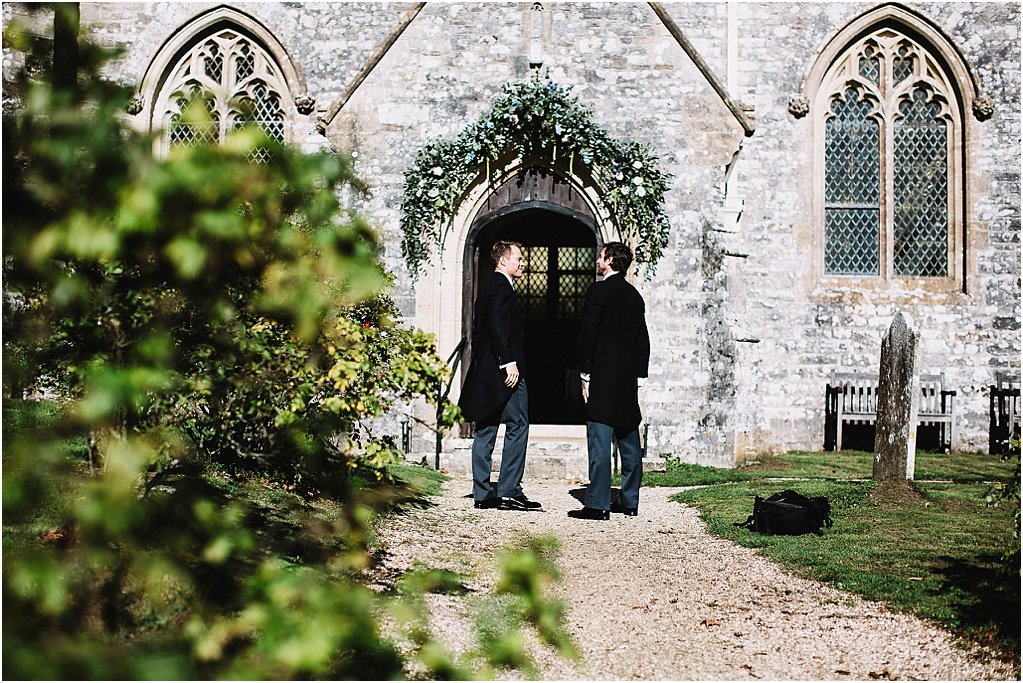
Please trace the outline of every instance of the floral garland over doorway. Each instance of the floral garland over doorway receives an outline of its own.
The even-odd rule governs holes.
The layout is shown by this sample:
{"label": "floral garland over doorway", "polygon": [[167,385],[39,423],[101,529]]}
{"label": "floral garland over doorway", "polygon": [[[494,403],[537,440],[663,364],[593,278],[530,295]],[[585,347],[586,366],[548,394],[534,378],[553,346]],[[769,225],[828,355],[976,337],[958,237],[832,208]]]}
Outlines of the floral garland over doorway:
{"label": "floral garland over doorway", "polygon": [[505,85],[489,112],[465,128],[455,140],[433,140],[420,150],[413,165],[405,171],[405,187],[401,209],[402,251],[414,279],[418,278],[424,263],[429,260],[432,246],[440,250],[463,195],[482,172],[490,183],[501,170],[491,163],[512,158],[549,158],[592,184],[605,199],[621,238],[635,243],[637,262],[645,265],[651,275],[667,243],[670,225],[664,209],[663,198],[670,176],[659,169],[657,157],[647,147],[636,142],[615,139],[593,120],[591,111],[579,103],[569,87],[559,86],[549,79],[535,75],[531,79]]}

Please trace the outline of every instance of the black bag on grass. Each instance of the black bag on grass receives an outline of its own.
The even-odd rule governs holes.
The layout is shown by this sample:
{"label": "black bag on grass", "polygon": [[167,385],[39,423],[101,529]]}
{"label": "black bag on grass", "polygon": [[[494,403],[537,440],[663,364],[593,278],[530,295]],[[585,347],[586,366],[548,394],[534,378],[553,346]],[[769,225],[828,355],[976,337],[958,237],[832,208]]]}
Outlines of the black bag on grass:
{"label": "black bag on grass", "polygon": [[767,498],[755,497],[753,514],[749,516],[745,522],[736,523],[735,526],[749,528],[756,532],[771,535],[799,535],[809,533],[820,534],[822,526],[831,528],[830,506],[826,497],[808,498],[792,490],[784,490]]}

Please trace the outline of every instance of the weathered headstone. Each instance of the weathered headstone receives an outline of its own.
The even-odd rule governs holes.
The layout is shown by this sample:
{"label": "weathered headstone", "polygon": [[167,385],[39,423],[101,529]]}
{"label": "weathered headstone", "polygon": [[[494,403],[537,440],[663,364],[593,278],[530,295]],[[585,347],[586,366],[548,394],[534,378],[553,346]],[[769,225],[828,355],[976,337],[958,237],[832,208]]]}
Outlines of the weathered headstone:
{"label": "weathered headstone", "polygon": [[877,481],[911,480],[914,476],[917,421],[919,398],[919,376],[917,364],[917,352],[919,333],[913,329],[911,319],[897,311],[882,342],[876,414],[876,432],[874,450],[873,478]]}

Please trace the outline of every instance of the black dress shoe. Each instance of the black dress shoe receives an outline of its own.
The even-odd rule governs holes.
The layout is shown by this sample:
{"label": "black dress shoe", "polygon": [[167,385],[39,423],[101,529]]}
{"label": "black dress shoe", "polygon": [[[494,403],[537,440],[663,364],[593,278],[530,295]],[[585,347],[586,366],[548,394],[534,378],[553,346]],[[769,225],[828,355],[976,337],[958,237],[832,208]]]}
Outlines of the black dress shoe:
{"label": "black dress shoe", "polygon": [[583,509],[567,511],[568,516],[579,519],[596,520],[601,520],[605,521],[610,519],[610,512],[607,510],[602,510],[586,507],[581,508]]}
{"label": "black dress shoe", "polygon": [[541,503],[528,499],[524,494],[520,494],[511,498],[524,505],[529,509],[538,509],[542,507]]}
{"label": "black dress shoe", "polygon": [[474,500],[474,508],[479,509],[488,509],[500,507],[501,499],[495,496],[481,500]]}
{"label": "black dress shoe", "polygon": [[539,508],[539,504],[527,500],[524,502],[518,497],[501,497],[498,507],[503,510],[526,511],[530,511]]}
{"label": "black dress shoe", "polygon": [[614,513],[620,513],[626,516],[638,516],[638,508],[632,507],[625,507],[620,505],[616,503],[612,503],[610,511]]}

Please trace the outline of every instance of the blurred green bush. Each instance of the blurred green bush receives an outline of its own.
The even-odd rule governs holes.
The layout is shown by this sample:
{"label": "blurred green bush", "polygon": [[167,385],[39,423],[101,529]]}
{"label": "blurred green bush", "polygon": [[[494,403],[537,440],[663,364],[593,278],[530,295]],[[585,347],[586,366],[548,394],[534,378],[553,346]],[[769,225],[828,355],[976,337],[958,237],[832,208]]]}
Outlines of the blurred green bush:
{"label": "blurred green bush", "polygon": [[[123,116],[131,93],[97,75],[110,54],[81,40],[73,52],[74,77],[60,81],[39,65],[68,63],[51,52],[68,48],[68,40],[44,40],[11,23],[4,33],[5,48],[25,56],[24,66],[6,80],[3,124],[4,396],[45,391],[62,401],[58,419],[24,423],[4,434],[3,675],[7,678],[393,678],[403,671],[403,657],[381,633],[379,622],[388,611],[409,615],[357,581],[371,560],[366,537],[376,512],[403,494],[395,482],[370,491],[361,482],[388,482],[387,467],[398,455],[393,443],[363,428],[364,420],[384,414],[396,402],[431,396],[447,374],[430,335],[400,326],[377,255],[377,238],[364,219],[337,199],[365,191],[347,156],[329,153],[304,155],[270,140],[256,126],[243,126],[221,145],[177,146],[165,157],[155,156],[153,136],[133,131]],[[321,538],[318,554],[274,552],[266,516],[209,477],[255,474],[271,485],[341,505],[332,517],[301,512],[286,530],[300,549]],[[90,472],[53,506],[54,484],[72,470],[67,445],[86,441]],[[44,504],[67,518],[32,542],[9,541],[8,525],[39,520]],[[416,653],[432,671],[469,676],[436,643],[424,636]],[[78,24],[74,3],[49,5],[59,27]],[[201,126],[206,108],[192,105],[185,117]],[[458,411],[446,403],[441,412],[450,425]]]}

